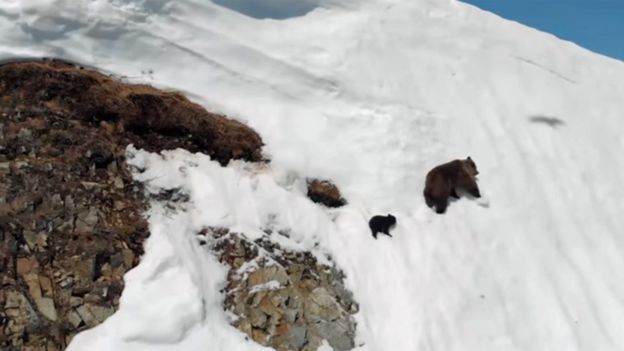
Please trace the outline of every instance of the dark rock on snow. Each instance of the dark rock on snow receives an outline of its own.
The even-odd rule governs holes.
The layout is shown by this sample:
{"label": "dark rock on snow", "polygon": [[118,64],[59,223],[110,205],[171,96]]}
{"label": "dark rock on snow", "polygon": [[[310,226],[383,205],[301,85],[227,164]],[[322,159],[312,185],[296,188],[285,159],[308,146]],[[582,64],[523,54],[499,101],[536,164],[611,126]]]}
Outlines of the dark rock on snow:
{"label": "dark rock on snow", "polygon": [[336,186],[332,183],[326,180],[313,179],[308,181],[308,190],[307,195],[313,202],[320,203],[328,207],[340,207],[346,205],[346,200],[342,197],[340,192]]}

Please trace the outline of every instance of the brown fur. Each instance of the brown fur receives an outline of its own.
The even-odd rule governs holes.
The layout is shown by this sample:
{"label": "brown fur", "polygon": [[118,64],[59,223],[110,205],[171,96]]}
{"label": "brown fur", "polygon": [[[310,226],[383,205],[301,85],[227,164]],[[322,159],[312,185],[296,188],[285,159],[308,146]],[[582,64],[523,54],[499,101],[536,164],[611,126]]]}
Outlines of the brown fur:
{"label": "brown fur", "polygon": [[429,207],[434,207],[437,213],[444,213],[448,205],[448,198],[451,196],[455,198],[459,198],[455,189],[462,189],[475,197],[480,197],[479,189],[476,183],[476,176],[478,172],[476,165],[470,157],[464,160],[456,160],[434,167],[426,176],[425,188],[423,192],[426,202]]}

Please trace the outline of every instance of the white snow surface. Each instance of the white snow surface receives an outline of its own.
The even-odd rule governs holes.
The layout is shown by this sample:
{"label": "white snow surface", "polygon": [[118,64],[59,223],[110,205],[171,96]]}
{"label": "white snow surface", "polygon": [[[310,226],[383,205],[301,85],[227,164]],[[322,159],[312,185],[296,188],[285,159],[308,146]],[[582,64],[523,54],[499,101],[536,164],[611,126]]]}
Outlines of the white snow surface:
{"label": "white snow surface", "polygon": [[[268,226],[291,231],[291,240],[280,239],[287,248],[311,250],[321,258],[330,255],[346,275],[346,284],[360,304],[357,320],[357,350],[453,351],[514,350],[624,350],[624,129],[624,64],[459,2],[438,0],[274,0],[265,2],[261,12],[244,1],[174,0],[5,0],[0,3],[0,60],[53,56],[96,67],[133,81],[179,90],[211,111],[224,113],[250,125],[262,135],[270,165],[262,167],[235,161],[225,169],[204,155],[178,150],[152,154],[129,148],[130,162],[146,169],[135,176],[153,190],[179,188],[189,194],[190,202],[175,212],[155,204],[148,213],[151,233],[141,263],[127,274],[119,311],[104,323],[75,337],[68,350],[265,350],[228,324],[229,317],[221,308],[226,269],[196,241],[195,233],[205,226],[223,226],[256,238]],[[470,155],[477,162],[483,201],[460,200],[452,203],[445,215],[437,215],[423,203],[424,174],[435,165]],[[305,198],[306,177],[328,178],[337,184],[350,204],[331,211]],[[371,215],[391,213],[399,220],[392,237],[372,238],[366,224]],[[564,123],[551,126],[543,118],[556,118]]]}

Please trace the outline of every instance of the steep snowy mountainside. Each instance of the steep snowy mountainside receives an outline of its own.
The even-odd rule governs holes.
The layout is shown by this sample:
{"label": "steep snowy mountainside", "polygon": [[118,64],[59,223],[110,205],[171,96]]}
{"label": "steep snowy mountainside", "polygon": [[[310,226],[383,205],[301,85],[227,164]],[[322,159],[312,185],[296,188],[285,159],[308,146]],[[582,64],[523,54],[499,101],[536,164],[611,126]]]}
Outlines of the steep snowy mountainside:
{"label": "steep snowy mountainside", "polygon": [[[360,303],[357,338],[362,350],[618,350],[624,348],[624,308],[623,243],[624,135],[624,64],[456,1],[319,1],[311,11],[280,19],[258,19],[205,0],[85,1],[8,1],[0,5],[0,57],[7,60],[19,56],[58,56],[104,69],[129,79],[180,90],[202,105],[246,122],[262,135],[271,169],[250,171],[244,164],[221,168],[203,156],[177,151],[163,157],[137,152],[135,161],[148,170],[141,178],[154,188],[179,186],[190,192],[192,208],[171,218],[155,209],[151,214],[152,233],[143,263],[126,276],[127,286],[121,308],[108,322],[77,337],[70,349],[199,349],[240,350],[260,349],[227,325],[216,293],[226,274],[213,258],[190,243],[194,232],[204,225],[231,227],[255,235],[274,211],[280,226],[293,229],[295,246],[311,249],[316,242],[347,273],[346,283]],[[438,216],[424,205],[422,189],[426,172],[434,165],[468,155],[476,160],[484,201],[454,201],[445,216]],[[306,177],[332,178],[350,204],[341,210],[325,211],[307,201],[300,186]],[[366,223],[370,215],[392,213],[399,219],[393,238],[371,239]],[[159,311],[157,303],[177,307]],[[559,121],[555,128],[544,121]]]}

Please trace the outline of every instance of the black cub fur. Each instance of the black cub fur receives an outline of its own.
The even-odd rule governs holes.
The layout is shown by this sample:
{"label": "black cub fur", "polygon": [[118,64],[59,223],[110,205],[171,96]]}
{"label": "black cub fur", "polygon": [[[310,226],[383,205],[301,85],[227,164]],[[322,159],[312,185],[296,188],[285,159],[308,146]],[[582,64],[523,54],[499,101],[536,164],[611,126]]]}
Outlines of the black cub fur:
{"label": "black cub fur", "polygon": [[396,226],[396,219],[393,215],[389,214],[387,216],[383,216],[379,215],[373,216],[369,221],[369,226],[372,232],[373,237],[376,239],[377,237],[377,233],[381,232],[382,233],[387,235],[391,237],[389,232],[390,228]]}

